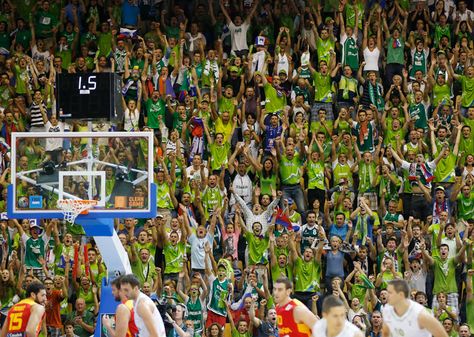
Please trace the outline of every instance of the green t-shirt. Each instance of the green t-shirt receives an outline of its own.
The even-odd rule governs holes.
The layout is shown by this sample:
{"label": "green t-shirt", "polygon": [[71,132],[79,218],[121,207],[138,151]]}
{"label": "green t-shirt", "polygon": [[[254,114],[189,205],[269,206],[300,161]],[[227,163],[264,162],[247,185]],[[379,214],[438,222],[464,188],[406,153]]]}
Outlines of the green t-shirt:
{"label": "green t-shirt", "polygon": [[445,103],[450,103],[451,101],[451,88],[449,84],[440,85],[436,82],[433,87],[433,99],[432,106],[438,106],[440,102],[445,101]]}
{"label": "green t-shirt", "polygon": [[474,77],[470,78],[464,75],[463,74],[461,78],[462,88],[462,101],[461,103],[463,107],[469,107],[474,106]]}
{"label": "green t-shirt", "polygon": [[324,168],[325,170],[324,162],[320,160],[321,161],[314,162],[313,160],[309,160],[307,164],[308,184],[308,189],[314,189],[316,188],[321,190],[325,190],[324,179]]}
{"label": "green t-shirt", "polygon": [[[382,275],[382,282],[379,288],[380,290],[387,289],[387,288],[389,281],[396,279],[391,271],[385,271]],[[396,274],[400,277],[398,278],[403,278],[403,276],[400,272],[396,272]]]}
{"label": "green t-shirt", "polygon": [[354,7],[358,6],[358,20],[357,25],[358,23],[358,28],[361,29],[363,28],[362,23],[364,17],[364,13],[365,9],[363,4],[360,2],[354,5],[349,3],[345,6],[346,21],[346,25],[350,27],[355,27],[355,9]]}
{"label": "green t-shirt", "polygon": [[98,46],[99,56],[108,56],[112,51],[112,36],[111,32],[103,33],[99,32],[97,33],[98,37]]}
{"label": "green t-shirt", "polygon": [[273,113],[282,112],[287,103],[286,101],[286,97],[284,93],[278,93],[276,89],[270,84],[266,83],[264,86],[265,98],[266,96],[265,107],[266,113]]}
{"label": "green t-shirt", "polygon": [[145,104],[147,115],[147,126],[153,129],[159,129],[160,127],[160,123],[158,117],[159,116],[161,116],[161,120],[163,124],[165,120],[165,112],[166,110],[164,101],[161,99],[157,99],[159,100],[155,102],[150,98],[149,97]]}
{"label": "green t-shirt", "polygon": [[6,32],[0,32],[0,48],[5,48],[3,49],[9,50],[10,48],[10,35]]}
{"label": "green t-shirt", "polygon": [[38,261],[39,257],[45,258],[45,247],[46,243],[50,240],[44,235],[39,237],[36,240],[23,233],[22,240],[25,244],[25,251],[24,264],[26,267],[41,268],[43,267]]}
{"label": "green t-shirt", "polygon": [[415,121],[415,128],[421,128],[425,130],[427,130],[428,126],[427,121],[428,120],[427,115],[427,109],[425,105],[424,105],[422,101],[421,103],[417,104],[414,103],[409,106],[409,110],[410,118]]}
{"label": "green t-shirt", "polygon": [[26,94],[27,90],[27,88],[28,74],[27,69],[22,69],[17,65],[15,65],[14,70],[15,70],[16,78],[16,85],[15,90],[17,94]]}
{"label": "green t-shirt", "polygon": [[319,37],[316,41],[316,46],[318,58],[318,63],[324,60],[329,65],[331,56],[330,51],[335,49],[335,41],[329,37],[325,40],[324,40]]}
{"label": "green t-shirt", "polygon": [[276,191],[277,189],[277,178],[276,174],[271,174],[270,176],[266,177],[265,177],[261,174],[259,174],[259,178],[261,193],[262,195],[266,194],[268,195],[272,195],[272,189]]}
{"label": "green t-shirt", "polygon": [[466,198],[461,192],[457,197],[457,203],[458,219],[462,219],[466,220],[470,219],[474,219],[474,198],[472,194],[468,197]]}
{"label": "green t-shirt", "polygon": [[[74,335],[76,335],[79,337],[88,337],[91,335],[90,332],[86,331],[82,326],[78,324],[74,324]],[[93,314],[89,311],[85,311],[82,316],[81,316],[84,323],[88,325],[93,325],[94,323],[94,318]],[[76,312],[72,312],[71,315],[68,316],[67,320],[70,321],[74,321],[75,316],[78,316]]]}
{"label": "green t-shirt", "polygon": [[49,12],[46,12],[42,10],[39,10],[36,15],[36,21],[35,30],[37,37],[46,38],[48,38],[52,36],[52,34],[51,30],[56,26],[58,22],[56,16]]}
{"label": "green t-shirt", "polygon": [[434,181],[439,183],[443,182],[447,182],[451,183],[454,182],[455,174],[456,163],[457,157],[452,153],[450,153],[447,158],[442,158],[438,163],[435,170],[434,174],[435,178]]}
{"label": "green t-shirt", "polygon": [[256,237],[251,231],[246,231],[245,235],[245,239],[247,240],[249,254],[248,255],[248,265],[265,264],[269,261],[266,259],[265,254],[269,246],[269,238],[267,234],[262,237]]}
{"label": "green t-shirt", "polygon": [[439,256],[433,257],[435,262],[434,267],[434,281],[433,294],[436,295],[442,292],[448,294],[453,293],[457,293],[458,290],[456,282],[456,267],[457,265],[454,258],[449,258],[443,261]]}
{"label": "green t-shirt", "polygon": [[466,304],[466,315],[467,323],[469,324],[470,328],[470,333],[473,334],[474,334],[474,299],[469,299]]}
{"label": "green t-shirt", "polygon": [[232,100],[232,98],[227,98],[223,96],[219,99],[218,104],[218,109],[219,115],[223,113],[224,112],[228,112],[232,119],[232,117],[234,113],[234,106]]}
{"label": "green t-shirt", "polygon": [[404,50],[405,42],[403,38],[393,39],[395,38],[390,37],[387,42],[388,42],[387,53],[387,64],[393,64],[391,63],[400,64],[404,65]]}
{"label": "green t-shirt", "polygon": [[[293,274],[292,267],[287,264],[285,267],[280,267],[278,263],[277,263],[271,267],[272,280],[276,280],[281,277],[286,277],[291,280],[293,280]],[[280,255],[275,252],[276,258]]]}
{"label": "green t-shirt", "polygon": [[146,263],[143,263],[138,257],[137,261],[131,263],[132,270],[133,274],[137,277],[141,285],[146,282],[150,282],[152,285],[154,277],[157,275],[153,261],[153,260],[149,259]]}
{"label": "green t-shirt", "polygon": [[314,259],[309,261],[305,261],[300,257],[298,257],[295,262],[294,267],[295,291],[300,292],[315,292],[320,290],[320,286],[319,282],[321,278],[321,271],[320,264]]}
{"label": "green t-shirt", "polygon": [[228,157],[231,147],[230,143],[226,141],[221,145],[216,144],[215,142],[209,145],[211,157],[210,159],[211,161],[211,170],[220,170],[222,166],[227,167],[228,161]]}
{"label": "green t-shirt", "polygon": [[163,250],[164,255],[166,264],[165,270],[165,274],[175,273],[179,273],[182,269],[183,265],[183,258],[186,253],[186,244],[182,242],[178,242],[174,247],[170,242],[166,244]]}
{"label": "green t-shirt", "polygon": [[282,155],[279,166],[280,178],[282,185],[294,185],[300,183],[301,173],[300,167],[301,169],[302,162],[299,156],[299,154],[295,153],[292,159],[288,159],[286,155]]}
{"label": "green t-shirt", "polygon": [[315,72],[313,75],[313,79],[315,90],[314,102],[327,102],[329,103],[332,102],[331,78],[329,74],[323,75],[319,72]]}

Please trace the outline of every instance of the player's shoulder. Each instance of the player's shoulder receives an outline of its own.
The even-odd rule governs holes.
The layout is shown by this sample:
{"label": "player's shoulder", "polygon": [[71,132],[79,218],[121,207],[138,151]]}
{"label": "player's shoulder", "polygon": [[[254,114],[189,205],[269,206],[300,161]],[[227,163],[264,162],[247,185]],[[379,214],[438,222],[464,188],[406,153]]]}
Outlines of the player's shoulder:
{"label": "player's shoulder", "polygon": [[326,337],[327,322],[325,318],[320,318],[312,328],[312,336],[322,337]]}
{"label": "player's shoulder", "polygon": [[350,337],[363,337],[365,336],[363,332],[356,326],[352,323],[346,320],[344,330],[345,336]]}

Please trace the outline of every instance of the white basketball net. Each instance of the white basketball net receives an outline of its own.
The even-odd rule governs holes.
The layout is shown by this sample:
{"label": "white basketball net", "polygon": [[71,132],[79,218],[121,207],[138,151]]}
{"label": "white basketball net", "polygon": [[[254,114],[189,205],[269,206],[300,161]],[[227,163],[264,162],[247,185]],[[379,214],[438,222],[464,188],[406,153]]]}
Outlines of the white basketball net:
{"label": "white basketball net", "polygon": [[64,215],[64,220],[74,225],[75,220],[79,214],[84,212],[94,207],[93,206],[97,205],[97,200],[82,200],[64,199],[62,200],[58,200],[57,204],[60,209]]}

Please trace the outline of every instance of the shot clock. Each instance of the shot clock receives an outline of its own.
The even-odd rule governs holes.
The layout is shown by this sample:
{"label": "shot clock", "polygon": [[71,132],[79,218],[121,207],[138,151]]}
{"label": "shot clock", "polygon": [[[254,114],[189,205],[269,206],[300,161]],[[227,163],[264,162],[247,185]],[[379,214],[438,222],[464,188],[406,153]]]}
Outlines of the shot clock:
{"label": "shot clock", "polygon": [[121,101],[121,78],[117,74],[111,73],[85,73],[81,74],[58,74],[56,79],[57,87],[57,110],[60,118],[85,119],[95,119],[119,120],[123,119],[123,111]]}

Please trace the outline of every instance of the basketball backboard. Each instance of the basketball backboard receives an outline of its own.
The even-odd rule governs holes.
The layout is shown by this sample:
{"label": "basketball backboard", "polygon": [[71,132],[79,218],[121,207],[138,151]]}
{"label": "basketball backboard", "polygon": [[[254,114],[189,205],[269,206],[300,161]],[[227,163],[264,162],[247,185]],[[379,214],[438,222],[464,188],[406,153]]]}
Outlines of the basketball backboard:
{"label": "basketball backboard", "polygon": [[156,188],[153,182],[153,132],[36,132],[32,133],[12,133],[11,164],[12,181],[9,187],[8,216],[12,218],[58,218],[63,216],[57,205],[57,200],[66,199],[97,200],[97,205],[82,218],[112,218],[121,217],[152,218],[156,213]]}

